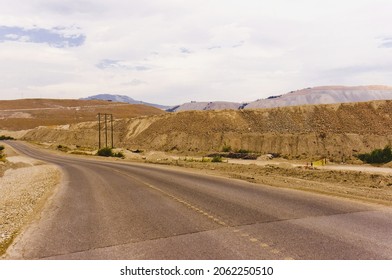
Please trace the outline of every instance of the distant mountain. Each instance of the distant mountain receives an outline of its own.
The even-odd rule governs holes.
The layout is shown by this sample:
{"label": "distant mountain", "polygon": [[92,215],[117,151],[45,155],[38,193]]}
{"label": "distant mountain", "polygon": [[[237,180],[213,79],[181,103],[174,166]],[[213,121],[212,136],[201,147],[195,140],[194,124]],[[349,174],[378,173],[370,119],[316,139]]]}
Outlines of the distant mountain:
{"label": "distant mountain", "polygon": [[172,106],[168,106],[156,104],[149,103],[141,101],[136,100],[128,96],[123,95],[103,94],[99,94],[97,95],[91,96],[84,98],[80,98],[80,100],[103,100],[115,102],[119,102],[133,104],[140,104],[157,108],[164,110],[166,110],[170,108],[172,108]]}
{"label": "distant mountain", "polygon": [[81,100],[110,100],[114,102],[122,102],[132,104],[141,104],[157,108],[171,112],[188,111],[195,110],[199,111],[208,110],[217,110],[232,109],[230,110],[245,109],[270,108],[279,107],[316,104],[331,104],[336,103],[359,102],[378,100],[392,100],[392,87],[386,86],[373,85],[371,86],[327,86],[308,88],[289,92],[288,94],[277,95],[247,103],[240,103],[219,101],[209,102],[197,102],[193,101],[175,106],[167,106],[149,103],[135,100],[130,97],[122,95],[102,94],[91,96]]}
{"label": "distant mountain", "polygon": [[291,106],[315,104],[331,104],[336,103],[359,102],[378,100],[392,100],[392,87],[384,86],[358,86],[354,87],[342,86],[324,86],[320,87],[308,88],[290,92],[286,94],[273,96],[263,99],[259,99],[255,101],[247,103],[219,102],[191,102],[176,106],[169,109],[166,111],[173,112],[195,110],[212,110],[235,109],[246,109],[269,108]]}
{"label": "distant mountain", "polygon": [[232,109],[236,110],[237,109],[242,105],[241,103],[225,102],[221,101],[211,102],[198,102],[192,101],[192,102],[181,104],[183,105],[176,106],[169,109],[166,111],[171,112],[187,111],[196,110],[215,110]]}
{"label": "distant mountain", "polygon": [[292,91],[286,94],[278,96],[272,96],[266,99],[259,99],[244,106],[245,109],[262,108],[267,108],[315,104],[331,104],[336,103],[359,102],[378,100],[388,100],[392,99],[392,87],[384,86],[358,86],[354,87],[340,86],[325,86],[323,87],[318,87],[302,89],[303,90]]}

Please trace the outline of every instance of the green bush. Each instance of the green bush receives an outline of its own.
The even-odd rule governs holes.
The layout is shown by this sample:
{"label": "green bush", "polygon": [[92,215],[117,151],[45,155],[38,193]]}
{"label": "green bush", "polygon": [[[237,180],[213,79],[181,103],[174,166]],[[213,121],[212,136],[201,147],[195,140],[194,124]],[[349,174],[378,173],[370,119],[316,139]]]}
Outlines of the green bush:
{"label": "green bush", "polygon": [[225,146],[227,145],[223,146],[222,151],[223,152],[230,152],[232,150],[231,147],[232,146]]}
{"label": "green bush", "polygon": [[361,161],[372,164],[378,164],[387,163],[391,161],[392,161],[392,151],[390,146],[387,146],[383,149],[376,149],[369,153],[360,154],[357,156]]}
{"label": "green bush", "polygon": [[107,157],[111,157],[113,156],[113,152],[111,148],[106,147],[104,148],[100,148],[102,149],[98,150],[97,155],[100,156]]}
{"label": "green bush", "polygon": [[1,135],[0,138],[0,140],[15,140],[13,137],[9,136]]}
{"label": "green bush", "polygon": [[65,152],[66,152],[70,149],[66,146],[62,145],[58,145],[57,148],[59,150]]}
{"label": "green bush", "polygon": [[108,157],[112,157],[125,158],[124,154],[122,152],[114,153],[111,148],[107,147],[98,150],[97,155],[99,156]]}
{"label": "green bush", "polygon": [[5,161],[5,155],[3,154],[3,150],[6,148],[4,146],[0,146],[0,161]]}
{"label": "green bush", "polygon": [[210,162],[213,160],[207,157],[202,157],[202,158],[201,162],[205,163],[206,162]]}
{"label": "green bush", "polygon": [[220,156],[214,156],[211,161],[212,162],[222,162],[222,157]]}
{"label": "green bush", "polygon": [[239,149],[237,152],[237,153],[241,153],[246,154],[251,152],[248,150],[243,149]]}
{"label": "green bush", "polygon": [[116,157],[121,158],[125,158],[125,155],[121,152],[117,152],[119,153],[113,153],[113,156]]}

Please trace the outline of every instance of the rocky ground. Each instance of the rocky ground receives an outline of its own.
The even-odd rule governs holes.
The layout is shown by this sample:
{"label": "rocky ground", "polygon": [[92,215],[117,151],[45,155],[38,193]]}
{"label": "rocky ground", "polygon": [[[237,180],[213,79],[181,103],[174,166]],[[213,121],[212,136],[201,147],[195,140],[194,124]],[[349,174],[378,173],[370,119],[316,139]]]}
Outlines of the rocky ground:
{"label": "rocky ground", "polygon": [[45,202],[50,196],[55,187],[60,181],[60,171],[54,166],[19,155],[8,146],[6,146],[7,161],[0,165],[0,256],[4,253],[8,246],[27,223],[39,214]]}

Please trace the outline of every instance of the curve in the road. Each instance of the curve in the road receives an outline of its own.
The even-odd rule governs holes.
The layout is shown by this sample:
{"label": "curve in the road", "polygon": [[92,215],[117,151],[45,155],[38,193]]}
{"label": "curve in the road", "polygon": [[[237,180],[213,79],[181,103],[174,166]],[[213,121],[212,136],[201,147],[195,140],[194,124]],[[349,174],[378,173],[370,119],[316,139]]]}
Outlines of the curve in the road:
{"label": "curve in the road", "polygon": [[392,212],[389,208],[293,190],[281,189],[229,179],[192,173],[166,167],[135,163],[123,163],[54,155],[35,149],[28,145],[13,141],[12,146],[26,155],[59,165],[64,173],[64,183],[48,205],[40,220],[31,225],[9,250],[7,257],[31,259],[51,258],[56,259],[392,259]]}

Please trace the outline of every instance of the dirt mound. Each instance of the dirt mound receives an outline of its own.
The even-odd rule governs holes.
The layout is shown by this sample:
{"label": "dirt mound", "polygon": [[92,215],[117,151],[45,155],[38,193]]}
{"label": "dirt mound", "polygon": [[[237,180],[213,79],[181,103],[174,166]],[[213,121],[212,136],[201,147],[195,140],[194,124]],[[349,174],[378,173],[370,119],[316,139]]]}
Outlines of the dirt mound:
{"label": "dirt mound", "polygon": [[113,114],[115,118],[131,118],[139,116],[164,114],[163,110],[143,105],[132,105],[124,103],[116,103],[98,100],[67,100],[45,99],[26,99],[22,100],[6,100],[0,102],[0,130],[10,130],[10,131],[31,129],[40,126],[61,125],[77,123],[96,120],[98,113],[106,113]]}
{"label": "dirt mound", "polygon": [[[181,112],[157,116],[119,120],[115,121],[115,145],[133,149],[156,150],[186,153],[200,153],[221,151],[223,147],[230,147],[233,151],[242,149],[263,154],[272,153],[291,158],[327,157],[333,160],[343,161],[358,153],[368,152],[375,148],[383,147],[392,142],[392,101],[375,101],[371,102],[326,105],[315,105],[280,108],[249,110],[199,111]],[[41,128],[33,130],[27,133],[25,138],[29,140],[48,142],[53,141],[59,143],[79,145],[96,146],[98,141],[97,122],[71,125],[68,129],[56,128]]]}

